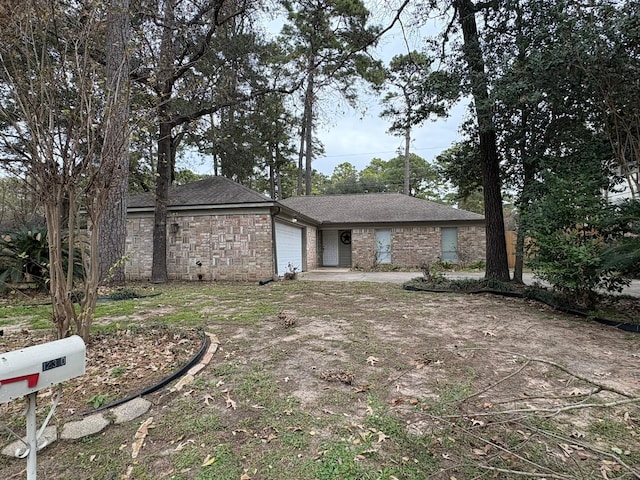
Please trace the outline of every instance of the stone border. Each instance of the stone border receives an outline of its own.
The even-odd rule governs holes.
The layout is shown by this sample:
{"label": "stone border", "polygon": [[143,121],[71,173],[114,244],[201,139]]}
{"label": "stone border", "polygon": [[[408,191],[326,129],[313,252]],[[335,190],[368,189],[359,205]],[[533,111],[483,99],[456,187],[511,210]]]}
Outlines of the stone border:
{"label": "stone border", "polygon": [[[63,427],[59,437],[56,426],[47,426],[38,441],[38,451],[59,439],[64,440],[75,440],[99,433],[111,424],[122,424],[133,420],[147,413],[153,404],[149,401],[142,398],[143,392],[136,397],[121,404],[102,412],[92,414],[85,417],[81,420],[68,422]],[[170,391],[173,392],[178,391],[188,384],[194,381],[195,375],[207,366],[218,348],[220,343],[216,335],[206,332],[209,342],[209,347],[198,363],[185,372],[180,380]],[[16,440],[2,449],[1,454],[9,457],[24,458],[27,453],[26,436],[21,440]],[[165,378],[159,385],[168,382]],[[154,387],[153,392],[159,389]],[[170,376],[172,380],[176,378]]]}

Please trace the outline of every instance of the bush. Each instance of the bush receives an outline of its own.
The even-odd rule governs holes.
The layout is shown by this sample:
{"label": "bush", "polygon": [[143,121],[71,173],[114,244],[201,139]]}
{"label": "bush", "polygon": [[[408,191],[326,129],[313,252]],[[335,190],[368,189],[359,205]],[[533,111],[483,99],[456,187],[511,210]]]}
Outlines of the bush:
{"label": "bush", "polygon": [[469,265],[469,269],[482,271],[486,269],[486,262],[483,260],[480,260],[473,262]]}
{"label": "bush", "polygon": [[431,262],[423,261],[418,267],[423,275],[423,279],[426,283],[435,284],[442,283],[446,280],[443,273],[445,269],[440,261]]}
{"label": "bush", "polygon": [[109,296],[110,299],[115,300],[128,300],[138,298],[140,298],[141,295],[133,289],[123,288],[119,288],[121,289],[114,290]]}
{"label": "bush", "polygon": [[570,301],[589,310],[595,309],[599,298],[598,291],[618,292],[630,282],[615,264],[607,264],[606,250],[629,232],[631,225],[628,218],[622,215],[618,207],[607,204],[601,192],[608,188],[608,171],[603,170],[598,157],[579,157],[580,163],[576,165],[566,159],[557,162],[545,172],[539,187],[538,199],[529,206],[523,218],[526,233],[533,239],[528,248],[529,264],[539,278],[548,282]]}
{"label": "bush", "polygon": [[623,274],[636,278],[640,277],[640,201],[634,201],[630,200],[615,206],[615,214],[608,222],[612,222],[614,227],[617,225],[624,225],[625,231],[623,235],[615,240],[603,253],[605,268],[616,270]]}
{"label": "bush", "polygon": [[[30,228],[5,233],[0,236],[0,284],[16,284],[22,282],[34,282],[37,288],[43,291],[47,289],[50,277],[49,272],[49,253],[46,227]],[[77,248],[74,253],[74,278],[83,279],[83,272],[80,252]],[[68,251],[64,250],[63,255],[66,270],[68,262]]]}

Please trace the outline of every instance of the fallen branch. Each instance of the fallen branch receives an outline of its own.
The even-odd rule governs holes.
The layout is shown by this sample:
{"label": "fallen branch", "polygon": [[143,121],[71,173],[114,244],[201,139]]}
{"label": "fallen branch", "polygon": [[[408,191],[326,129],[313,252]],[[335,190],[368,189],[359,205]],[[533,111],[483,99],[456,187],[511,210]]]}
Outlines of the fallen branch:
{"label": "fallen branch", "polygon": [[636,403],[640,403],[640,396],[619,401],[603,403],[590,403],[584,404],[568,405],[556,408],[536,408],[532,407],[524,409],[518,409],[504,410],[493,412],[481,412],[452,415],[448,415],[441,417],[444,418],[481,417],[525,413],[548,413],[547,417],[551,417],[563,412],[589,408],[610,408],[618,406]]}
{"label": "fallen branch", "polygon": [[483,389],[477,392],[471,394],[459,401],[461,402],[466,401],[472,398],[480,395],[492,389],[516,375],[526,368],[530,364],[530,360],[527,360],[522,366],[515,371],[503,378]]}
{"label": "fallen branch", "polygon": [[523,354],[506,351],[484,348],[475,347],[471,348],[460,349],[462,350],[469,350],[474,351],[476,350],[491,351],[498,353],[510,355],[519,357],[529,362],[537,362],[549,365],[562,371],[575,378],[592,385],[602,390],[609,391],[624,397],[631,398],[635,398],[634,395],[628,393],[611,386],[600,383],[582,375],[578,374],[555,362],[549,360],[538,358],[531,358]]}
{"label": "fallen branch", "polygon": [[544,473],[534,473],[530,472],[507,469],[495,467],[479,464],[474,464],[475,467],[495,472],[504,473],[521,476],[540,478],[544,479],[548,478],[560,480],[573,480],[576,478],[573,476],[569,476],[552,473],[542,474]]}
{"label": "fallen branch", "polygon": [[[573,480],[576,476],[559,474],[549,468],[534,462],[521,455],[500,445],[492,440],[488,440],[466,428],[456,423],[448,421],[448,423],[454,428],[459,430],[481,442],[486,444],[498,450],[513,456],[526,464],[530,465],[536,469],[545,471],[548,473],[535,473],[516,470],[511,470],[474,463],[473,465],[482,469],[496,471],[502,473],[510,473],[516,475],[543,478],[550,478],[558,480]],[[443,417],[428,415],[432,418],[441,420]]]}
{"label": "fallen branch", "polygon": [[629,473],[633,474],[636,478],[640,479],[640,471],[626,464],[621,458],[614,454],[597,448],[589,444],[579,441],[578,439],[565,437],[559,434],[526,425],[523,425],[523,427],[540,434],[560,440],[568,444],[573,444],[592,451],[597,454],[603,456],[610,458],[626,469]]}

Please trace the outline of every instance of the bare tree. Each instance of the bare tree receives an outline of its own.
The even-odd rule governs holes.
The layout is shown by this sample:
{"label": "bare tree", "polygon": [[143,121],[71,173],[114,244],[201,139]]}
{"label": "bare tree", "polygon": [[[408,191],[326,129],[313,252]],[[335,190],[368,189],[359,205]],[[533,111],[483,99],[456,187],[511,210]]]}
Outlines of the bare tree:
{"label": "bare tree", "polygon": [[[29,0],[14,11],[3,27],[0,51],[1,73],[0,82],[5,94],[0,103],[0,140],[3,151],[2,163],[6,169],[24,180],[44,205],[49,245],[50,292],[53,308],[52,314],[59,338],[66,336],[74,331],[88,341],[97,297],[100,223],[120,165],[112,161],[100,161],[100,153],[107,150],[121,151],[124,147],[113,144],[102,147],[101,133],[110,128],[114,92],[104,89],[104,70],[92,58],[91,53],[103,32],[104,5],[98,0],[90,4],[72,4],[56,0]],[[65,261],[65,250],[71,256],[77,247],[82,250],[85,275],[82,299],[77,310],[70,295],[74,285],[74,261]],[[80,234],[81,221],[85,217],[88,234]],[[116,157],[108,155],[104,159]]]}

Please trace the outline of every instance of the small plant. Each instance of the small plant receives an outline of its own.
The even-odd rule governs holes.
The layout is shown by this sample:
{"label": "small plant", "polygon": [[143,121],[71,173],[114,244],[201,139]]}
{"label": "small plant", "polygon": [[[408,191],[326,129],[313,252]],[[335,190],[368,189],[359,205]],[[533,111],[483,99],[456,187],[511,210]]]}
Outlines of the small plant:
{"label": "small plant", "polygon": [[86,403],[90,404],[94,409],[97,409],[106,404],[109,399],[108,395],[100,394],[99,394],[91,396]]}
{"label": "small plant", "polygon": [[284,278],[286,280],[293,280],[297,279],[297,274],[300,268],[299,266],[294,265],[290,262],[289,262],[287,267],[288,271],[285,273]]}
{"label": "small plant", "polygon": [[[35,227],[33,228],[3,233],[0,237],[0,283],[16,284],[23,282],[34,283],[39,290],[46,291],[49,283],[49,251],[46,227]],[[83,278],[82,260],[79,248],[73,252],[73,267],[74,279],[79,280]],[[66,267],[69,256],[69,250],[63,250],[63,258]]]}
{"label": "small plant", "polygon": [[468,268],[473,270],[477,270],[481,271],[485,270],[486,266],[486,262],[483,260],[479,260],[473,262],[469,264]]}
{"label": "small plant", "polygon": [[443,273],[444,271],[443,263],[439,261],[431,262],[423,261],[418,268],[422,271],[424,281],[431,284],[438,284],[442,283],[446,280]]}
{"label": "small plant", "polygon": [[118,377],[122,376],[125,372],[125,368],[123,366],[119,365],[120,366],[117,366],[111,370],[110,375],[113,377]]}

